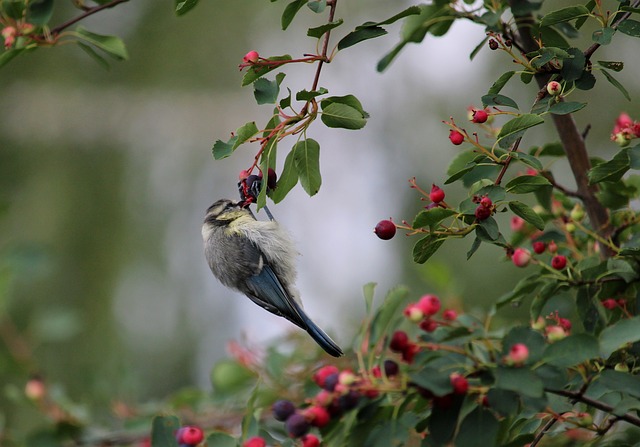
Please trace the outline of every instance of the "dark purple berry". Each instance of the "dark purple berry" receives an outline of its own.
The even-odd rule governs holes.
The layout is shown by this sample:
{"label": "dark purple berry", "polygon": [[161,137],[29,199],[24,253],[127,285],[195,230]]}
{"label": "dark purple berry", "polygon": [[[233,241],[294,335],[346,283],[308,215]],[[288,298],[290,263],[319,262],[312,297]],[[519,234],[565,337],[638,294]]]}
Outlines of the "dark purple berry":
{"label": "dark purple berry", "polygon": [[380,239],[387,240],[393,238],[396,233],[396,227],[394,223],[390,220],[382,220],[375,226],[374,232]]}
{"label": "dark purple berry", "polygon": [[273,414],[275,419],[283,422],[287,420],[295,411],[295,405],[291,401],[285,400],[278,400],[273,404],[272,409]]}
{"label": "dark purple berry", "polygon": [[360,394],[353,390],[352,390],[339,397],[338,400],[339,404],[343,411],[347,411],[353,409],[358,405],[360,398]]}
{"label": "dark purple berry", "polygon": [[309,432],[310,425],[306,418],[302,414],[294,413],[286,420],[285,425],[287,431],[291,437],[298,438],[303,436]]}
{"label": "dark purple berry", "polygon": [[335,390],[335,388],[339,381],[339,373],[332,373],[325,378],[324,383],[322,387],[324,389],[331,392]]}
{"label": "dark purple berry", "polygon": [[399,370],[399,366],[398,365],[395,361],[391,360],[385,360],[384,363],[384,370],[387,377],[392,377],[398,374]]}
{"label": "dark purple berry", "polygon": [[485,220],[490,217],[492,213],[491,208],[481,205],[480,205],[476,208],[475,212],[475,216],[478,221],[482,221]]}
{"label": "dark purple berry", "polygon": [[489,46],[491,50],[496,50],[500,47],[499,46],[498,42],[494,39],[490,39],[489,42]]}
{"label": "dark purple berry", "polygon": [[268,169],[267,183],[267,187],[271,190],[275,189],[277,185],[277,175],[275,171],[271,168]]}

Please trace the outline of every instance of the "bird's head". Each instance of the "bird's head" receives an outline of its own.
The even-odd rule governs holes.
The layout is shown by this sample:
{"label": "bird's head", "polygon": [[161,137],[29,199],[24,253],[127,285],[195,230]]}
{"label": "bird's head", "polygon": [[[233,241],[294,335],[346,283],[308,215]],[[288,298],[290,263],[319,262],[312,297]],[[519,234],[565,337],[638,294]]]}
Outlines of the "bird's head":
{"label": "bird's head", "polygon": [[227,199],[221,199],[212,204],[207,210],[205,217],[205,223],[222,226],[228,225],[238,219],[244,217],[251,216],[248,210],[242,207],[243,201],[234,201]]}

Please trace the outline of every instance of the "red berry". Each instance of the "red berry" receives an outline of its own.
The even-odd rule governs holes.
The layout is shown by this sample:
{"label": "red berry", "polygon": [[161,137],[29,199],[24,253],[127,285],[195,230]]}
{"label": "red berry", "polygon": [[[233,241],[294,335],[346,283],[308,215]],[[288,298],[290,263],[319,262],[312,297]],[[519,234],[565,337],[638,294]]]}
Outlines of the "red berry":
{"label": "red berry", "polygon": [[483,206],[484,205],[479,205],[476,209],[474,214],[477,220],[481,221],[485,220],[490,217],[492,213],[491,208]]}
{"label": "red berry", "polygon": [[256,51],[252,50],[247,53],[243,58],[243,62],[248,63],[255,63],[258,61],[259,57],[259,53]]}
{"label": "red berry", "polygon": [[450,376],[450,380],[452,387],[453,385],[453,390],[454,394],[463,395],[467,393],[469,386],[468,381],[465,377],[458,373],[452,373]]}
{"label": "red berry", "polygon": [[246,180],[249,176],[250,174],[248,170],[241,170],[238,177],[240,181]]}
{"label": "red berry", "polygon": [[389,346],[392,351],[397,352],[403,352],[409,344],[409,338],[405,331],[395,331],[392,336],[391,341]]}
{"label": "red berry", "polygon": [[319,447],[320,445],[320,441],[315,435],[311,434],[306,434],[302,439],[302,447]]}
{"label": "red berry", "polygon": [[572,325],[571,321],[565,318],[560,317],[558,320],[558,324],[567,332],[571,331]]}
{"label": "red berry", "polygon": [[513,263],[516,267],[525,267],[529,264],[531,260],[531,256],[530,252],[526,249],[522,248],[517,248],[512,255],[511,259]]}
{"label": "red berry", "polygon": [[322,367],[314,373],[313,378],[314,382],[320,387],[323,388],[327,377],[333,374],[338,374],[339,370],[336,366],[332,365],[327,365]]}
{"label": "red berry", "polygon": [[426,316],[430,316],[434,315],[439,311],[441,307],[441,303],[438,297],[434,295],[428,294],[421,297],[419,301],[416,304],[422,311]]}
{"label": "red berry", "polygon": [[176,438],[179,444],[183,444],[196,445],[200,443],[204,438],[204,434],[202,429],[196,426],[186,426],[179,429],[177,433]]}
{"label": "red berry", "polygon": [[459,145],[463,143],[465,138],[463,134],[456,130],[452,129],[450,131],[449,138],[452,144],[457,145]]}
{"label": "red berry", "polygon": [[473,117],[471,121],[475,123],[484,123],[487,121],[488,117],[488,113],[484,110],[480,109],[481,110],[474,110],[472,111]]}
{"label": "red berry", "polygon": [[452,309],[446,309],[448,310],[444,310],[442,316],[444,320],[451,321],[455,320],[457,317],[458,316],[456,311]]}
{"label": "red berry", "polygon": [[480,201],[480,205],[481,205],[487,208],[491,208],[493,204],[491,199],[487,196],[483,196]]}
{"label": "red berry", "polygon": [[374,229],[374,233],[381,239],[386,240],[393,238],[396,233],[396,227],[394,223],[390,220],[383,220],[378,223]]}
{"label": "red berry", "polygon": [[268,169],[267,182],[267,187],[271,190],[275,189],[277,185],[277,175],[274,169],[270,168]]}
{"label": "red berry", "polygon": [[551,266],[555,269],[557,270],[561,270],[565,268],[567,263],[567,258],[563,255],[557,255],[552,258],[551,262]]}
{"label": "red berry", "polygon": [[415,355],[416,354],[420,351],[420,349],[418,345],[413,343],[409,343],[406,348],[402,351],[402,358],[405,362],[410,363],[412,363]]}
{"label": "red berry", "polygon": [[445,192],[440,188],[434,184],[433,183],[431,191],[429,195],[430,200],[435,203],[439,203],[443,201],[445,197]]}
{"label": "red berry", "polygon": [[617,306],[618,305],[615,299],[611,298],[610,298],[602,301],[602,304],[606,309],[611,310],[615,309]]}
{"label": "red berry", "polygon": [[540,241],[535,241],[537,242],[533,242],[532,245],[533,251],[537,254],[543,254],[546,248],[546,244],[544,242]]}
{"label": "red berry", "polygon": [[325,426],[329,423],[331,418],[329,413],[325,407],[319,406],[314,406],[307,408],[304,412],[305,418],[306,416],[311,425],[316,427],[321,428]]}
{"label": "red berry", "polygon": [[266,441],[262,438],[258,436],[256,436],[246,440],[243,444],[243,447],[266,447]]}
{"label": "red berry", "polygon": [[426,332],[430,333],[434,331],[438,328],[438,323],[428,318],[424,320],[419,324],[420,328]]}

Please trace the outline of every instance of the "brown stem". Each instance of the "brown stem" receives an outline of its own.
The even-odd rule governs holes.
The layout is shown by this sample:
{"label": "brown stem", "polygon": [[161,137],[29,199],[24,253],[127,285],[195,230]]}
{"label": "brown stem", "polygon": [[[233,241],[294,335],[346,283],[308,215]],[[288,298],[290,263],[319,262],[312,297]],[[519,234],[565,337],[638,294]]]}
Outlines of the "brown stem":
{"label": "brown stem", "polygon": [[[581,402],[587,405],[613,415],[614,407],[605,403],[585,396],[581,393],[564,390],[557,390],[545,388],[545,392],[569,398],[577,402]],[[621,420],[636,426],[640,427],[640,417],[630,413],[626,413],[622,415],[615,415]]]}
{"label": "brown stem", "polygon": [[121,3],[126,2],[130,0],[112,0],[111,2],[107,3],[91,8],[87,9],[84,13],[65,22],[52,29],[49,33],[52,35],[60,34],[59,33],[70,26],[84,19],[89,16],[105,9],[111,8]]}
{"label": "brown stem", "polygon": [[[513,158],[510,154],[505,161],[494,183],[496,185],[500,185],[501,181],[507,170]],[[510,151],[511,152],[517,152],[521,141],[522,137],[519,137],[514,143]]]}
{"label": "brown stem", "polygon": [[[607,210],[599,201],[596,196],[598,189],[597,185],[590,185],[587,174],[591,166],[584,139],[577,127],[572,114],[562,115],[551,114],[552,120],[559,136],[576,182],[577,188],[577,193],[583,200],[584,206],[593,228],[603,239],[608,239],[613,231]],[[535,19],[531,14],[516,17],[518,40],[526,52],[532,52],[539,48],[530,31]],[[542,88],[549,82],[550,74],[537,74],[536,78],[538,85]],[[609,257],[613,255],[613,251],[607,247],[602,247],[601,253],[603,257]],[[524,0],[510,0],[510,6],[514,7]]]}

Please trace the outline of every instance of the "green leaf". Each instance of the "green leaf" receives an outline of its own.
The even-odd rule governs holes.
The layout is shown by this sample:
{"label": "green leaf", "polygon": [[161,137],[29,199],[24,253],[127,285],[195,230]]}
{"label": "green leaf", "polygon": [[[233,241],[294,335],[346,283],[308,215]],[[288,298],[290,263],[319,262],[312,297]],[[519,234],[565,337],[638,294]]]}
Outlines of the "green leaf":
{"label": "green leaf", "polygon": [[327,127],[336,128],[343,128],[353,130],[359,129],[365,126],[368,115],[362,108],[362,106],[355,96],[351,95],[340,97],[332,97],[326,98],[321,101],[322,112],[321,119]]}
{"label": "green leaf", "polygon": [[631,19],[627,19],[617,25],[617,30],[623,33],[633,37],[640,37],[640,22]]}
{"label": "green leaf", "polygon": [[297,184],[299,178],[294,159],[294,150],[291,150],[288,154],[285,160],[282,173],[280,175],[277,182],[277,186],[275,190],[271,192],[270,196],[274,203],[278,203],[282,201],[293,187]]}
{"label": "green leaf", "polygon": [[[506,84],[513,76],[515,73],[515,71],[509,71],[502,74],[493,84],[490,88],[488,92],[488,96],[498,95],[499,93]],[[517,109],[517,104],[516,107]]]}
{"label": "green leaf", "polygon": [[100,64],[103,68],[109,70],[110,66],[106,59],[99,54],[90,46],[79,41],[77,43],[79,47],[89,55],[93,59]]}
{"label": "green leaf", "polygon": [[327,32],[343,24],[345,20],[341,19],[336,20],[314,28],[309,28],[307,32],[307,36],[314,38],[319,38],[323,36]]}
{"label": "green leaf", "polygon": [[[279,65],[253,65],[249,67],[248,66],[248,70],[243,77],[241,86],[245,86],[252,83],[263,76],[267,73],[279,67]],[[267,61],[273,61],[278,62],[283,61],[287,61],[292,59],[290,55],[285,55],[281,56],[277,56],[266,58]]]}
{"label": "green leaf", "polygon": [[615,34],[615,29],[608,27],[595,30],[592,34],[592,39],[594,42],[604,46],[610,44],[614,34]]}
{"label": "green leaf", "polygon": [[623,85],[621,84],[609,73],[606,70],[602,69],[601,71],[607,80],[622,93],[625,98],[629,101],[631,101],[630,95]]}
{"label": "green leaf", "polygon": [[317,90],[313,91],[302,90],[296,93],[296,100],[301,101],[308,101],[318,96],[324,95],[324,94],[328,93],[328,89],[322,87]]}
{"label": "green leaf", "polygon": [[418,241],[414,246],[413,251],[413,256],[414,262],[421,264],[425,263],[440,247],[444,243],[444,239],[438,239],[438,237],[434,235],[427,235],[427,236]]}
{"label": "green leaf", "polygon": [[15,57],[17,56],[21,53],[28,50],[26,49],[28,48],[15,48],[0,53],[0,68],[7,64],[9,62]]}
{"label": "green leaf", "polygon": [[180,424],[179,419],[175,416],[157,416],[153,418],[152,424],[151,441],[153,447],[178,447],[178,443],[176,440],[175,432],[180,428]]}
{"label": "green leaf", "polygon": [[326,98],[321,101],[321,107],[324,108],[333,103],[343,104],[355,109],[359,112],[366,118],[369,116],[364,110],[359,100],[353,95],[346,95],[344,96],[334,96]]}
{"label": "green leaf", "polygon": [[561,75],[565,81],[574,81],[580,78],[585,68],[586,59],[582,51],[577,48],[574,47],[567,49],[567,53],[571,56],[563,59],[562,64]]}
{"label": "green leaf", "polygon": [[370,26],[368,27],[361,28],[353,31],[348,34],[338,42],[338,50],[343,50],[354,45],[363,41],[386,35],[387,31],[383,28],[379,26]]}
{"label": "green leaf", "polygon": [[496,308],[499,309],[503,307],[507,304],[518,303],[535,291],[540,286],[540,279],[538,274],[521,279],[512,290],[501,296],[496,303]]}
{"label": "green leaf", "polygon": [[560,142],[555,142],[551,143],[548,143],[543,146],[541,150],[538,154],[538,156],[564,157],[566,155],[563,147]]}
{"label": "green leaf", "polygon": [[257,134],[259,130],[256,125],[255,121],[246,123],[235,131],[235,135],[237,138],[233,145],[233,151],[239,146]]}
{"label": "green leaf", "polygon": [[513,391],[525,396],[537,398],[544,396],[544,387],[540,378],[535,375],[532,371],[526,368],[512,368],[499,366],[495,371],[496,381],[495,386],[499,389]]}
{"label": "green leaf", "polygon": [[28,22],[34,25],[41,26],[46,25],[49,21],[52,15],[54,2],[53,0],[31,0],[28,5]]}
{"label": "green leaf", "polygon": [[409,375],[410,380],[420,386],[430,391],[437,396],[443,396],[452,392],[452,385],[448,374],[444,374],[440,371],[438,369],[426,367],[420,369],[416,372]]}
{"label": "green leaf", "polygon": [[482,241],[480,238],[476,237],[469,250],[466,255],[467,260],[469,260],[473,255],[478,250],[481,245]]}
{"label": "green leaf", "polygon": [[124,60],[128,59],[128,54],[123,42],[119,37],[113,36],[101,35],[90,32],[83,27],[79,27],[74,31],[70,33],[98,48],[117,60]]}
{"label": "green leaf", "polygon": [[474,410],[465,417],[460,426],[456,439],[456,445],[463,446],[478,446],[489,447],[497,445],[497,438],[499,426],[498,421],[492,411],[485,409],[480,406],[476,406]]}
{"label": "green leaf", "polygon": [[326,0],[308,0],[307,6],[314,12],[317,13],[321,13],[325,10],[326,6]]}
{"label": "green leaf", "polygon": [[363,293],[365,301],[366,313],[368,315],[370,314],[373,308],[373,304],[375,288],[377,284],[373,282],[369,282],[363,286]]}
{"label": "green leaf", "polygon": [[563,339],[548,345],[544,352],[543,361],[552,365],[563,368],[571,367],[599,356],[599,346],[598,341],[594,336],[584,333],[571,335]]}
{"label": "green leaf", "polygon": [[481,100],[484,107],[490,106],[511,107],[517,109],[519,108],[516,102],[510,98],[506,96],[498,94],[490,94],[492,93],[482,96]]}
{"label": "green leaf", "polygon": [[544,230],[545,224],[543,219],[531,208],[527,205],[521,202],[517,201],[511,201],[508,205],[512,212],[534,226],[541,231]]}
{"label": "green leaf", "polygon": [[600,354],[605,360],[614,352],[627,344],[640,341],[640,315],[632,318],[620,320],[611,326],[607,327],[601,332],[599,337],[600,343]]}
{"label": "green leaf", "polygon": [[486,219],[481,221],[476,228],[476,235],[481,241],[490,242],[496,241],[500,235],[499,228],[496,221],[492,216]]}
{"label": "green leaf", "polygon": [[295,0],[288,4],[283,13],[281,20],[282,30],[286,30],[293,20],[296,15],[299,11],[307,2],[307,0]]}
{"label": "green leaf", "polygon": [[285,75],[284,73],[279,73],[274,81],[271,81],[265,78],[257,79],[254,83],[254,94],[257,104],[275,104],[279,94],[279,87]]}
{"label": "green leaf", "polygon": [[611,182],[619,181],[630,168],[629,148],[624,148],[615,155],[612,160],[599,164],[594,167],[588,172],[589,184],[595,184],[606,181]]}
{"label": "green leaf", "polygon": [[578,111],[585,107],[588,103],[572,102],[568,102],[562,101],[553,104],[549,109],[549,112],[558,115],[564,115]]}
{"label": "green leaf", "polygon": [[613,71],[618,72],[622,71],[624,67],[624,63],[620,61],[597,61],[597,64],[602,67],[605,68],[609,69]]}
{"label": "green leaf", "polygon": [[539,159],[534,156],[530,155],[526,153],[516,151],[509,154],[514,158],[531,167],[538,171],[542,171],[544,168],[542,164]]}
{"label": "green leaf", "polygon": [[301,185],[306,192],[311,196],[315,195],[319,191],[321,184],[321,179],[319,161],[319,156],[320,146],[314,139],[306,139],[296,143],[292,149],[294,156],[294,161]]}
{"label": "green leaf", "polygon": [[[207,437],[206,442],[208,446],[223,447],[237,447],[238,443],[234,437],[226,433],[222,432],[214,432]],[[152,446],[155,447],[155,445]]]}
{"label": "green leaf", "polygon": [[622,278],[626,283],[630,283],[634,281],[638,278],[639,273],[636,265],[634,261],[630,261],[625,259],[617,258],[609,258],[607,261],[607,276],[614,276]]}
{"label": "green leaf", "polygon": [[616,391],[634,396],[640,399],[640,376],[633,375],[609,369],[603,371],[598,380],[598,384],[612,391]]}
{"label": "green leaf", "polygon": [[424,210],[417,214],[412,224],[412,228],[416,229],[428,226],[430,227],[435,225],[439,223],[443,220],[447,218],[457,214],[458,213],[454,210],[447,208],[436,207],[428,210]]}
{"label": "green leaf", "polygon": [[539,175],[531,176],[533,175],[521,175],[508,182],[505,186],[507,192],[515,194],[521,194],[533,192],[545,186],[551,185],[548,179]]}
{"label": "green leaf", "polygon": [[212,150],[214,159],[218,160],[226,158],[232,154],[234,150],[234,145],[237,140],[236,136],[230,138],[229,142],[224,142],[221,140],[217,140],[214,144]]}
{"label": "green leaf", "polygon": [[[519,135],[527,129],[543,123],[544,119],[537,115],[531,114],[524,114],[506,122],[503,126],[497,137],[498,141],[504,140],[509,137],[513,137]],[[502,143],[500,147],[504,147]]]}
{"label": "green leaf", "polygon": [[175,3],[175,12],[177,16],[182,16],[194,7],[195,7],[199,0],[176,0]]}
{"label": "green leaf", "polygon": [[394,329],[397,323],[403,319],[402,310],[409,295],[409,291],[404,287],[396,287],[388,292],[378,310],[371,324],[371,328],[369,340],[371,346],[376,345],[383,337],[387,337]]}
{"label": "green leaf", "polygon": [[586,7],[582,5],[575,6],[571,6],[560,9],[549,13],[543,16],[540,22],[540,26],[548,26],[553,25],[557,23],[569,21],[580,17],[589,15],[590,11]]}

